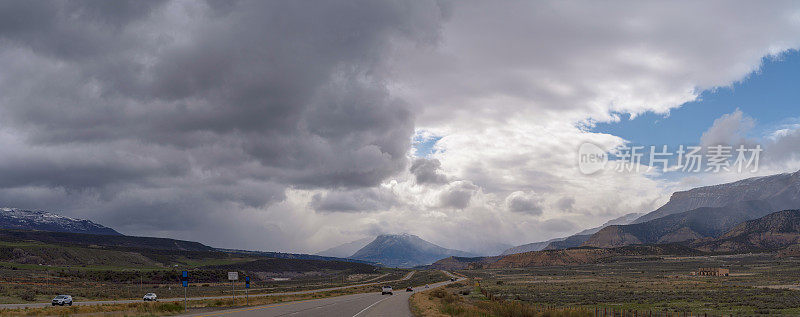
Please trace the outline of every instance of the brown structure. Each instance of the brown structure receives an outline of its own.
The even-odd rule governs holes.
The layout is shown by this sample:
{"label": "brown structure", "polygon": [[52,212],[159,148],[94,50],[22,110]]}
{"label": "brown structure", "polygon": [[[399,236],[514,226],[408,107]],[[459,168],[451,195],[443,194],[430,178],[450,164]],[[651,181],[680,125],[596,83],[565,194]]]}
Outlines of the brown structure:
{"label": "brown structure", "polygon": [[697,272],[696,271],[696,275],[703,276],[729,276],[730,270],[726,268],[699,268]]}

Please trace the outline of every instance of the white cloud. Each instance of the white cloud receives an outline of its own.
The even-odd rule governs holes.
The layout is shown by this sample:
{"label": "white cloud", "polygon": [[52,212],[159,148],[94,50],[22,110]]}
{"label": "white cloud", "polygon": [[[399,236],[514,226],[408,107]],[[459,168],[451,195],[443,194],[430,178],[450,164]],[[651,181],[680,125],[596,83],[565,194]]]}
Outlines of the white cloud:
{"label": "white cloud", "polygon": [[725,145],[734,146],[749,143],[746,139],[746,135],[755,125],[755,121],[752,117],[746,116],[741,110],[737,109],[732,113],[723,115],[714,121],[711,127],[703,133],[700,139],[700,145],[704,147],[719,145]]}

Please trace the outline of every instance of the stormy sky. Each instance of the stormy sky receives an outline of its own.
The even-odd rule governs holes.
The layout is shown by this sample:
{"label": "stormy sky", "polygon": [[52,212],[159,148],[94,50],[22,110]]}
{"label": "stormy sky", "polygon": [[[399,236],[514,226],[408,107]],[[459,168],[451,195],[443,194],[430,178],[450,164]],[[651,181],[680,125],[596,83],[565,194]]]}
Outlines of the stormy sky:
{"label": "stormy sky", "polygon": [[[800,46],[800,6],[795,2],[686,2],[401,1],[11,1],[0,1],[0,206],[52,211],[101,223],[127,234],[187,239],[228,248],[311,252],[380,233],[412,233],[444,246],[478,252],[570,234],[628,213],[651,211],[666,201],[672,191],[692,185],[745,177],[737,174],[671,179],[655,173],[605,173],[588,177],[579,173],[574,160],[578,145],[588,141],[611,148],[627,142],[624,137],[591,129],[598,123],[618,123],[621,115],[668,114],[708,91],[732,85],[758,73],[764,59],[777,59]],[[735,137],[753,119],[731,105],[725,117],[704,117],[708,129],[696,139]],[[783,143],[781,159],[761,169],[761,174],[797,170],[795,126],[769,140]]]}

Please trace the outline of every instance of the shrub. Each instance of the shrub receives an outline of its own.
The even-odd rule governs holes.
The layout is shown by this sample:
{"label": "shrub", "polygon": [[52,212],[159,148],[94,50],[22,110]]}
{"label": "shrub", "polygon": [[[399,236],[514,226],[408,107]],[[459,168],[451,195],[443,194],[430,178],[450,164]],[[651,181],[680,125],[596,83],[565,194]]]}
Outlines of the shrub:
{"label": "shrub", "polygon": [[182,303],[181,304],[174,302],[170,303],[162,303],[157,306],[157,311],[166,312],[180,312],[184,310]]}
{"label": "shrub", "polygon": [[28,301],[35,301],[35,292],[31,290],[28,290],[23,292],[18,296],[23,300]]}
{"label": "shrub", "polygon": [[442,298],[446,297],[447,293],[443,290],[439,289],[437,290],[433,290],[435,291],[431,292],[431,295],[437,298]]}

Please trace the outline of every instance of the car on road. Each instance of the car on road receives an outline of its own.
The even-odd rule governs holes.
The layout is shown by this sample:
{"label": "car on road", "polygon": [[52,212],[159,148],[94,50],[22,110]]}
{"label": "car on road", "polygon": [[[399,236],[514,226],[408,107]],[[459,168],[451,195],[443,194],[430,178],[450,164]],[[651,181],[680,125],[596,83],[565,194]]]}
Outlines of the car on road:
{"label": "car on road", "polygon": [[57,306],[55,305],[63,306],[65,305],[72,306],[73,302],[73,298],[69,295],[57,295],[52,301],[52,306]]}
{"label": "car on road", "polygon": [[451,278],[450,281],[454,281],[453,282],[457,280],[455,278]]}
{"label": "car on road", "polygon": [[406,292],[413,292],[413,291],[412,287],[407,287],[406,290]]}
{"label": "car on road", "polygon": [[144,295],[143,300],[146,301],[157,301],[157,297],[155,293],[148,293]]}
{"label": "car on road", "polygon": [[383,286],[382,289],[382,295],[387,295],[385,294],[392,295],[393,295],[393,291],[392,287],[387,286]]}

